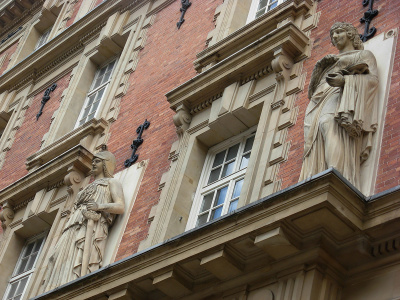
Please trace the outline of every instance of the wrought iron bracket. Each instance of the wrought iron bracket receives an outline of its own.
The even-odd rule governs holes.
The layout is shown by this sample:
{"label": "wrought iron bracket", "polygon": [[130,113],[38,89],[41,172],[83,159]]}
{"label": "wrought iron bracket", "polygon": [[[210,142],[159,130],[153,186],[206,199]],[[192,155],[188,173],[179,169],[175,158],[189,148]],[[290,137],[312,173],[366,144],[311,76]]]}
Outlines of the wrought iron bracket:
{"label": "wrought iron bracket", "polygon": [[187,10],[191,5],[192,3],[187,0],[181,0],[182,7],[180,8],[181,14],[181,16],[179,22],[177,22],[177,26],[179,30],[181,26],[184,22],[185,21],[184,16]]}
{"label": "wrought iron bracket", "polygon": [[37,121],[42,114],[43,110],[43,109],[45,105],[50,99],[50,93],[56,89],[57,85],[55,82],[51,87],[47,88],[45,92],[41,102],[41,106],[39,111],[37,115],[36,116]]}
{"label": "wrought iron bracket", "polygon": [[131,157],[124,162],[125,167],[127,168],[134,164],[137,160],[139,156],[136,152],[138,148],[143,142],[142,135],[144,130],[150,127],[150,122],[146,119],[144,123],[137,128],[136,132],[138,135],[138,137],[134,140],[133,141],[131,146],[130,146],[133,151]]}
{"label": "wrought iron bracket", "polygon": [[364,15],[360,20],[361,23],[365,23],[364,34],[360,34],[360,37],[363,42],[366,42],[368,39],[373,37],[376,32],[376,28],[374,27],[369,27],[371,22],[374,17],[378,15],[378,10],[374,10],[373,7],[374,0],[363,0],[362,4],[364,7],[368,5],[369,5],[368,9],[364,14]]}

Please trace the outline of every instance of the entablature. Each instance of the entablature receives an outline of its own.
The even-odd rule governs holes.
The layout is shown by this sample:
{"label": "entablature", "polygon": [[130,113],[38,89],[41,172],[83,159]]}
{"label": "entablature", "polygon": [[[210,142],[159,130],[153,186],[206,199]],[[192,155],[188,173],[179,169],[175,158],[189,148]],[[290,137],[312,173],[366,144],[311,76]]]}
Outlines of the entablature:
{"label": "entablature", "polygon": [[294,0],[292,1],[285,1],[277,8],[269,11],[260,17],[244,26],[230,35],[214,44],[197,54],[197,58],[194,62],[195,69],[199,72],[201,72],[203,68],[207,68],[225,59],[231,55],[262,38],[269,33],[280,27],[284,20],[288,20],[295,21],[297,15],[302,15],[307,16],[310,12],[312,8],[313,2],[312,0]]}
{"label": "entablature", "polygon": [[[278,293],[277,285],[289,278],[295,280],[316,267],[324,276],[328,276],[340,286],[346,286],[349,274],[360,276],[353,271],[365,267],[361,275],[397,261],[398,248],[381,255],[375,255],[371,248],[375,249],[375,238],[369,236],[369,229],[364,229],[363,219],[368,215],[369,202],[335,170],[330,169],[307,180],[255,202],[221,218],[189,231],[139,253],[133,255],[47,293],[33,299],[80,299],[84,298],[97,299],[124,295],[138,299],[166,299],[188,297],[184,299],[218,299],[240,286],[251,287],[246,291],[250,294],[254,286],[260,287],[260,281],[270,289],[269,294]],[[398,226],[400,219],[392,214],[392,219],[384,221]],[[398,233],[391,231],[391,238],[397,241]],[[300,280],[301,286],[306,283]],[[398,196],[398,190],[393,193]]]}
{"label": "entablature", "polygon": [[26,200],[34,196],[36,193],[42,189],[47,188],[61,181],[70,172],[72,168],[78,170],[87,176],[91,169],[91,163],[93,155],[91,152],[81,145],[76,145],[64,152],[13,183],[0,191],[0,205],[2,205],[6,202],[13,207]]}
{"label": "entablature", "polygon": [[216,64],[209,69],[199,74],[190,80],[166,94],[168,100],[175,111],[180,105],[185,104],[190,110],[205,100],[221,92],[224,88],[233,83],[241,80],[259,71],[266,66],[271,66],[272,61],[276,56],[276,52],[280,49],[294,61],[298,61],[304,58],[309,41],[309,37],[299,28],[293,22],[289,22],[269,32],[265,35],[237,51]]}

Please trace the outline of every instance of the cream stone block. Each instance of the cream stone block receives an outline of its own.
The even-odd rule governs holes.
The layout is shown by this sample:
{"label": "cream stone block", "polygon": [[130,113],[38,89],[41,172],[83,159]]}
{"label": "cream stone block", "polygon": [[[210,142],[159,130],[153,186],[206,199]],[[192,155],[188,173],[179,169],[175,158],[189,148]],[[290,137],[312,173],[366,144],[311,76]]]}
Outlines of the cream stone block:
{"label": "cream stone block", "polygon": [[379,121],[377,131],[373,137],[373,146],[369,157],[361,166],[361,190],[364,195],[368,196],[374,193],[375,184],[380,153],[382,142],[382,137],[390,87],[391,77],[393,69],[396,45],[398,37],[398,29],[396,28],[376,36],[364,43],[364,49],[369,50],[374,54],[377,62],[379,82],[378,91],[378,112],[377,116]]}
{"label": "cream stone block", "polygon": [[280,259],[293,254],[299,250],[289,239],[285,234],[282,229],[279,227],[275,229],[267,232],[256,237],[254,243],[258,247],[259,247],[269,254],[272,258],[276,259]]}
{"label": "cream stone block", "polygon": [[168,296],[174,298],[179,298],[185,296],[191,292],[191,288],[189,283],[179,275],[176,271],[172,270],[172,271],[167,272],[154,278],[153,283],[156,287],[158,289]]}
{"label": "cream stone block", "polygon": [[207,269],[210,272],[215,275],[218,279],[225,280],[235,277],[241,274],[241,268],[234,258],[232,258],[225,250],[221,250],[216,252],[201,259],[200,265]]}
{"label": "cream stone block", "polygon": [[118,216],[115,221],[109,232],[107,244],[105,249],[103,266],[113,262],[116,256],[117,251],[122,238],[123,233],[125,229],[131,212],[143,177],[147,166],[149,161],[141,161],[122,171],[114,175],[114,178],[118,179],[121,183],[123,188],[125,201],[125,211],[122,215]]}
{"label": "cream stone block", "polygon": [[275,148],[271,151],[271,154],[269,164],[271,166],[278,163],[283,161],[287,159],[288,151],[290,147],[290,142],[289,142]]}

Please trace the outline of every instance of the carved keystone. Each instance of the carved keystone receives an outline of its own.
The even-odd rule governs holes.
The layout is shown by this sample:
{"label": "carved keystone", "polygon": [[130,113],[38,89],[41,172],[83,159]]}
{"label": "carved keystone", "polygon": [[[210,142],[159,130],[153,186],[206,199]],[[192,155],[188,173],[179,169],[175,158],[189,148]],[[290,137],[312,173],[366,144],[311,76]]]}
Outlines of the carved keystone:
{"label": "carved keystone", "polygon": [[241,268],[237,262],[224,250],[221,250],[217,252],[205,257],[201,259],[200,265],[206,268],[210,272],[215,275],[219,279],[224,280],[238,276],[242,273]]}
{"label": "carved keystone", "polygon": [[270,256],[275,259],[279,259],[293,254],[299,250],[290,240],[283,232],[282,228],[278,227],[278,228],[267,232],[256,237],[254,244],[258,247],[264,250]]}

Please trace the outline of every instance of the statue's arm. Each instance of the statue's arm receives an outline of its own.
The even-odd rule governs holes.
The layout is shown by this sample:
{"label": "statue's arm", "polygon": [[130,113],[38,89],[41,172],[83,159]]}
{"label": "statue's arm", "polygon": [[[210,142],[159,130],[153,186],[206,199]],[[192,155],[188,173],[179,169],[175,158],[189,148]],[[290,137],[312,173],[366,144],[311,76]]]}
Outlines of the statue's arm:
{"label": "statue's arm", "polygon": [[121,183],[117,180],[112,178],[109,182],[109,186],[112,199],[112,203],[108,203],[100,204],[96,203],[93,201],[88,202],[87,207],[88,209],[96,211],[105,211],[109,213],[116,214],[121,214],[124,212],[125,208],[125,204],[123,191]]}

